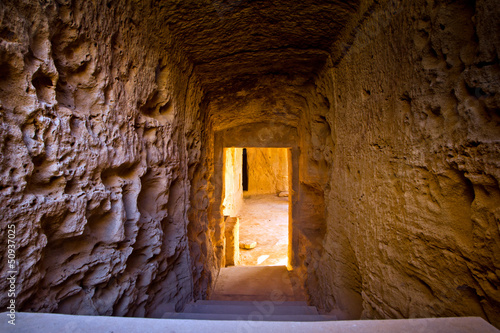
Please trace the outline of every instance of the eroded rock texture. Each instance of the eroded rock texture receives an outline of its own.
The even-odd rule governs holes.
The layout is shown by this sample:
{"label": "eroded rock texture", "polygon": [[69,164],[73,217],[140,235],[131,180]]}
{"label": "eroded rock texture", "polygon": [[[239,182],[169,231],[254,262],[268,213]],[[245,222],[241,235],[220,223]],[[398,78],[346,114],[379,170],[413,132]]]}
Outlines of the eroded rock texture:
{"label": "eroded rock texture", "polygon": [[352,46],[334,68],[324,69],[316,90],[330,101],[330,109],[326,118],[332,129],[333,149],[330,188],[326,193],[327,215],[327,232],[323,243],[324,251],[314,267],[317,279],[312,297],[326,308],[347,311],[349,317],[370,318],[473,315],[485,317],[498,326],[500,315],[500,209],[500,106],[499,91],[500,67],[498,61],[500,50],[499,5],[489,1],[436,3],[429,1],[389,2],[379,7],[353,33],[355,37]]}
{"label": "eroded rock texture", "polygon": [[[19,264],[17,310],[87,314],[149,316],[161,314],[161,305],[168,303],[180,305],[192,297],[192,282],[187,236],[189,196],[188,166],[196,166],[200,156],[199,137],[201,123],[198,112],[201,95],[195,79],[191,76],[192,66],[177,54],[169,36],[150,15],[152,8],[140,2],[113,3],[80,1],[37,2],[3,1],[0,10],[2,26],[0,49],[1,87],[1,167],[2,235],[8,222],[16,225]],[[0,305],[6,305],[6,293],[1,293]],[[0,267],[5,273],[7,263],[2,260]],[[0,283],[2,291],[7,286],[4,278]],[[5,250],[6,238],[2,237],[1,244]]]}
{"label": "eroded rock texture", "polygon": [[[266,143],[282,138],[292,150],[292,212],[291,263],[307,289],[312,304],[345,318],[392,318],[465,315],[481,316],[500,327],[500,186],[500,103],[499,98],[500,6],[497,0],[455,1],[331,1],[321,0],[299,1],[154,1],[7,0],[0,3],[0,165],[1,229],[3,235],[10,222],[17,226],[19,270],[18,281],[18,310],[144,316],[160,316],[165,309],[208,296],[224,259],[224,223],[222,217],[223,178],[214,176],[222,171],[220,133],[238,133],[240,142]],[[0,238],[0,251],[6,251],[6,237]],[[9,301],[2,292],[0,307]],[[2,275],[7,270],[5,261],[0,262]],[[0,289],[7,288],[3,278]]]}

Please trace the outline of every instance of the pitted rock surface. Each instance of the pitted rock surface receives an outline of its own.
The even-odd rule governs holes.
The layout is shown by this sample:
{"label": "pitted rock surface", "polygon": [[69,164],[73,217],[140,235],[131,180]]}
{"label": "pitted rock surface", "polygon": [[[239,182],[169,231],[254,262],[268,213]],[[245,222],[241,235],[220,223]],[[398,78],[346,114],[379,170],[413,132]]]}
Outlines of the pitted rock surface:
{"label": "pitted rock surface", "polygon": [[[500,2],[493,0],[435,2],[428,0],[293,1],[67,0],[2,0],[0,4],[0,253],[6,258],[8,224],[16,224],[17,310],[86,314],[159,317],[174,305],[178,311],[190,300],[208,298],[224,258],[224,225],[217,197],[222,190],[214,176],[222,166],[218,164],[216,134],[228,130],[252,137],[242,143],[293,139],[294,163],[292,173],[296,188],[289,192],[293,210],[291,251],[294,268],[308,294],[310,303],[341,318],[394,318],[448,316],[481,316],[500,328],[500,186],[500,25]],[[1,277],[8,271],[6,259],[0,261]],[[0,307],[6,307],[10,299],[1,292]],[[0,278],[0,291],[8,288],[7,280]]]}

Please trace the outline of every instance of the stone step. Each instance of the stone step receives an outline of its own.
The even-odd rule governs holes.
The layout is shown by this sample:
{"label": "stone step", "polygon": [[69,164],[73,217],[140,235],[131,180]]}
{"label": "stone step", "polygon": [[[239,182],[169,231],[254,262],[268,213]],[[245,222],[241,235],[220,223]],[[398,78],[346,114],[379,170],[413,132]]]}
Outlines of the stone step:
{"label": "stone step", "polygon": [[311,315],[283,314],[279,315],[275,314],[269,314],[253,313],[245,315],[241,314],[204,313],[183,313],[167,312],[161,318],[166,319],[200,320],[230,321],[267,321],[298,322],[325,321],[330,321],[337,320],[337,318],[333,316],[317,315]]}
{"label": "stone step", "polygon": [[290,278],[290,273],[285,266],[233,266],[229,267],[221,268],[213,291],[210,297],[213,300],[242,301],[255,301],[274,300],[278,298],[281,301],[289,301],[306,300],[302,297],[298,297],[294,292]]}
{"label": "stone step", "polygon": [[233,305],[235,304],[218,305],[208,304],[210,305],[196,304],[187,304],[183,312],[184,313],[194,313],[217,314],[234,314],[247,315],[251,314],[274,315],[317,315],[318,313],[316,308],[312,306],[286,306],[276,305],[269,301],[263,301],[261,302],[256,302],[250,305]]}
{"label": "stone step", "polygon": [[[199,300],[194,303],[196,304],[207,305],[243,305],[250,306],[256,304],[254,303],[268,302],[270,301],[237,301],[215,300]],[[307,302],[303,301],[287,301],[285,302],[277,302],[274,304],[281,306],[308,306]]]}
{"label": "stone step", "polygon": [[414,332],[437,333],[499,333],[497,329],[480,317],[459,317],[449,318],[362,320],[336,321],[306,321],[302,322],[244,321],[238,322],[223,320],[194,320],[160,319],[107,316],[84,316],[47,313],[34,313],[16,312],[16,326],[9,324],[7,320],[9,312],[2,312],[0,318],[6,318],[0,321],[0,332],[30,333],[37,332],[121,332],[132,333],[155,332],[215,332],[219,333],[246,332],[272,333],[335,332],[364,333],[385,332]]}

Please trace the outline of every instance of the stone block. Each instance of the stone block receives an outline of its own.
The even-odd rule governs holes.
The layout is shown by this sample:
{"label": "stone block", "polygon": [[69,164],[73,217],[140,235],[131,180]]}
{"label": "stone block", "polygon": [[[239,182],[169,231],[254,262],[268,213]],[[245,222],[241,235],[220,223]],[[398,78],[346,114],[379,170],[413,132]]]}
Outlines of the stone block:
{"label": "stone block", "polygon": [[239,217],[228,217],[226,220],[225,230],[226,246],[226,266],[233,266],[239,264]]}

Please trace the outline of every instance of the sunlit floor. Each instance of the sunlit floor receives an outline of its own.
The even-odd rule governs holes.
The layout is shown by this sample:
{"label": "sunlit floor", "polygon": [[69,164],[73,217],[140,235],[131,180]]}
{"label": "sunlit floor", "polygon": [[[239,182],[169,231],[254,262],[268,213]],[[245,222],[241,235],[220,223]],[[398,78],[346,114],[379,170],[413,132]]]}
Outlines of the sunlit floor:
{"label": "sunlit floor", "polygon": [[237,301],[261,301],[265,300],[278,301],[306,301],[304,292],[301,288],[302,283],[284,266],[252,267],[232,266],[230,267],[221,268],[214,290],[210,297],[211,300]]}
{"label": "sunlit floor", "polygon": [[250,250],[240,249],[240,265],[247,266],[254,266],[287,265],[288,237],[288,197],[279,197],[273,194],[271,195],[257,195],[245,197],[243,206],[240,211],[240,222],[239,235],[240,243],[248,243],[257,242],[256,248]]}

